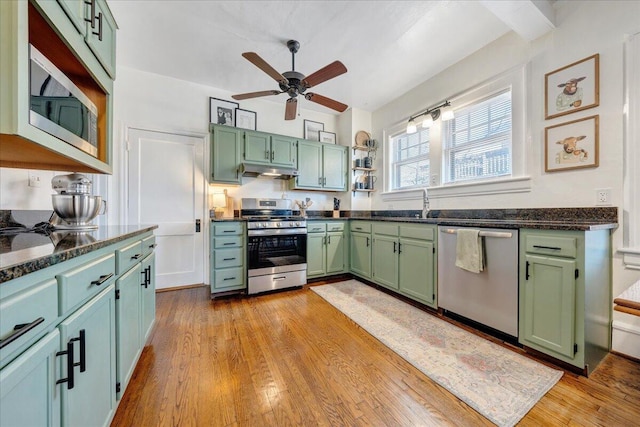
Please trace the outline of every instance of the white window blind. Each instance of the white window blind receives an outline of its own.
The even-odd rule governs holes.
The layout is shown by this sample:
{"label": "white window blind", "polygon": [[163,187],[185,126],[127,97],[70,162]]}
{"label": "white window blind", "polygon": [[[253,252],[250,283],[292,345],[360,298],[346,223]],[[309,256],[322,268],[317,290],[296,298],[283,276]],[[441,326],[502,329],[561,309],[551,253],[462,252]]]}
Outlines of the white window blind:
{"label": "white window blind", "polygon": [[429,181],[430,168],[429,149],[430,137],[429,128],[424,128],[413,134],[407,134],[405,133],[391,137],[391,146],[392,158],[391,162],[392,178],[392,189],[395,190],[427,186]]}
{"label": "white window blind", "polygon": [[454,119],[444,123],[443,128],[443,151],[444,183],[450,183],[477,180],[512,175],[512,113],[511,90],[507,89],[499,93],[474,103],[460,110],[456,110]]}

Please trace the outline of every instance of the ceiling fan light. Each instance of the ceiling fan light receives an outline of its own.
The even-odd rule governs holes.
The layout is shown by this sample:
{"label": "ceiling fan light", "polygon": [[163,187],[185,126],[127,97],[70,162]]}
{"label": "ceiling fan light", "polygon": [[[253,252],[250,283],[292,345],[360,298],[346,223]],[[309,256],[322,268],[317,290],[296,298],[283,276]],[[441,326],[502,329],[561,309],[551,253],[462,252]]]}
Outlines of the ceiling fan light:
{"label": "ceiling fan light", "polygon": [[411,120],[409,120],[406,131],[407,134],[411,134],[417,132],[417,127],[415,122],[412,118]]}
{"label": "ceiling fan light", "polygon": [[448,121],[454,119],[454,114],[453,109],[449,106],[447,106],[442,109],[442,116],[441,114],[442,121]]}

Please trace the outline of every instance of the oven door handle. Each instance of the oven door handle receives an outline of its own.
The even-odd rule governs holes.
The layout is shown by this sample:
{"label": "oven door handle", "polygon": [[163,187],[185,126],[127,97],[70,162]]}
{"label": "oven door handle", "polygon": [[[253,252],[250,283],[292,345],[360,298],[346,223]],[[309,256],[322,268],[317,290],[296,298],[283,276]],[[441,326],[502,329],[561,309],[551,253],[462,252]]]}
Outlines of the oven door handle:
{"label": "oven door handle", "polygon": [[307,228],[284,228],[282,229],[253,229],[247,231],[248,236],[265,236],[288,235],[307,235]]}

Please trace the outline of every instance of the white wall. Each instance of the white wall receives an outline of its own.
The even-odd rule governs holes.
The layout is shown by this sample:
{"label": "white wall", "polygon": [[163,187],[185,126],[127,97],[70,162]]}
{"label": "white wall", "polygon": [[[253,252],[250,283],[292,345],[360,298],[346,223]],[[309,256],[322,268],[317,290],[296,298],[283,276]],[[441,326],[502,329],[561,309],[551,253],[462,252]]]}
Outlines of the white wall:
{"label": "white wall", "polygon": [[[431,209],[579,207],[595,206],[595,188],[612,188],[612,206],[617,206],[621,216],[623,200],[623,44],[626,37],[640,30],[640,2],[612,1],[559,1],[555,4],[557,29],[530,44],[513,33],[506,35],[373,113],[373,131],[376,138],[381,139],[384,131],[407,121],[409,116],[491,78],[515,66],[528,63],[529,76],[527,86],[527,174],[532,178],[531,192],[488,196],[439,198],[431,200]],[[544,120],[544,74],[596,53],[600,53],[600,103],[598,107],[551,120]],[[545,127],[595,114],[600,116],[599,166],[595,168],[551,173],[544,173],[544,133]],[[620,255],[614,251],[623,245],[623,225],[620,221],[620,226],[613,234],[613,297],[617,296],[632,283],[640,278],[640,272],[625,269]],[[420,209],[422,200],[416,199],[405,202],[394,202],[395,208]],[[640,332],[640,320],[614,311],[614,318],[636,326]],[[388,207],[379,193],[375,193],[372,202],[372,209],[384,209]]]}
{"label": "white wall", "polygon": [[[124,184],[125,170],[124,146],[123,142],[126,127],[134,127],[163,131],[185,132],[189,134],[208,135],[209,115],[209,96],[232,101],[231,93],[218,89],[120,66],[115,84],[114,127],[114,173],[111,184],[115,189],[122,189]],[[324,123],[325,131],[337,132],[337,116],[299,108],[299,116],[293,121],[284,121],[284,103],[285,95],[274,97],[274,101],[259,99],[241,101],[240,108],[257,112],[257,130],[297,137],[303,137],[303,118]],[[294,200],[309,197],[314,201],[313,209],[332,210],[334,196],[344,199],[348,197],[347,193],[289,191],[285,181],[262,177],[258,178],[243,178],[243,186],[222,185],[211,185],[211,190],[217,187],[227,189],[227,194],[234,199],[236,210],[242,197],[270,197],[279,198],[283,196]],[[119,206],[111,211],[113,216],[116,210],[120,217],[113,217],[112,222],[120,222],[124,220],[122,210]],[[348,145],[348,141],[338,134],[338,143]],[[302,106],[309,101],[301,100],[298,107]],[[205,166],[205,176],[208,176],[208,162]]]}

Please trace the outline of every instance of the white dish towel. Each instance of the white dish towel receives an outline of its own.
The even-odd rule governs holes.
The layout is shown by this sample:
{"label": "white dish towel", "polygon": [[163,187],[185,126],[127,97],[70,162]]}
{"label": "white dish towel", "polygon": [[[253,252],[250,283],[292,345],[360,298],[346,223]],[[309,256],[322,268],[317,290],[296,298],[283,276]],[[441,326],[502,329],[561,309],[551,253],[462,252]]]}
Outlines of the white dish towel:
{"label": "white dish towel", "polygon": [[482,239],[479,234],[481,230],[475,229],[463,229],[457,229],[456,260],[455,265],[458,267],[474,273],[480,273],[484,268],[484,264],[482,243]]}

